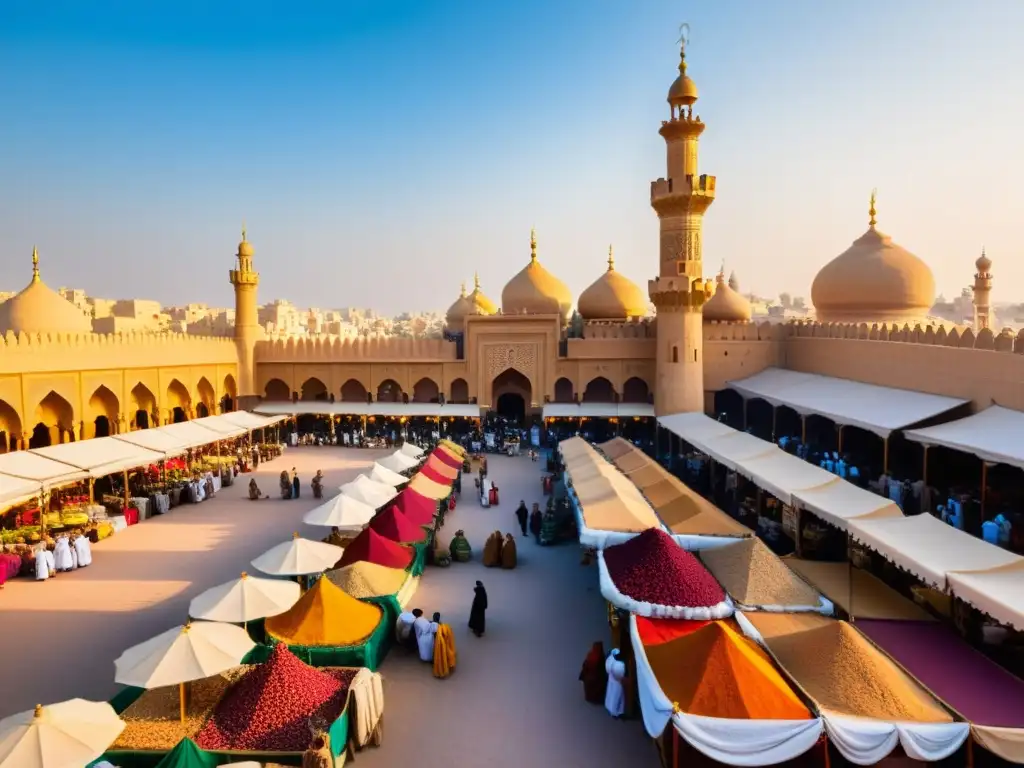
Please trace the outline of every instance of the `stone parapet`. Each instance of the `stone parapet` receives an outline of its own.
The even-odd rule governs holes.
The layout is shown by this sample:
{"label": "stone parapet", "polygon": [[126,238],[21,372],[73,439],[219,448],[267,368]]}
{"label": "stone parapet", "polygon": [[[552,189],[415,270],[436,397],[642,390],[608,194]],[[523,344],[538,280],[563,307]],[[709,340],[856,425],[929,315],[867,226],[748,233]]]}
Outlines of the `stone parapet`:
{"label": "stone parapet", "polygon": [[1024,354],[1024,329],[1018,332],[1005,328],[997,334],[990,329],[975,330],[968,326],[936,324],[915,324],[912,328],[909,324],[825,323],[797,321],[782,326],[788,338],[829,338],[895,342],[972,349],[1008,353]]}
{"label": "stone parapet", "polygon": [[375,338],[341,339],[335,336],[324,335],[319,337],[281,340],[269,340],[257,342],[255,346],[255,358],[257,363],[284,363],[317,361],[326,362],[353,361],[428,362],[447,362],[457,360],[457,342],[441,339]]}

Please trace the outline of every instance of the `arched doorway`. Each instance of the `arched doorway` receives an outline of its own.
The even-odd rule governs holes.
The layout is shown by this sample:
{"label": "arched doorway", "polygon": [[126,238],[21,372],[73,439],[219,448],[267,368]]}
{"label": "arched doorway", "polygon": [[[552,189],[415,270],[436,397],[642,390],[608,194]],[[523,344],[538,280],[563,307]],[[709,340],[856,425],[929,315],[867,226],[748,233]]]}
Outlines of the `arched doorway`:
{"label": "arched doorway", "polygon": [[224,395],[221,399],[221,409],[222,413],[227,413],[235,410],[235,401],[237,398],[237,387],[235,379],[231,374],[227,374],[224,379],[223,386]]}
{"label": "arched doorway", "polygon": [[631,377],[623,384],[623,395],[622,400],[626,403],[648,403],[650,395],[647,383],[642,379],[638,377]]}
{"label": "arched doorway", "polygon": [[325,401],[329,400],[329,394],[326,385],[319,379],[313,376],[302,383],[300,398],[303,401]]}
{"label": "arched doorway", "polygon": [[166,395],[167,399],[167,406],[171,413],[171,419],[172,423],[180,423],[188,420],[188,416],[191,404],[191,397],[186,387],[177,379],[173,379],[168,386]]}
{"label": "arched doorway", "polygon": [[570,403],[574,402],[574,387],[572,382],[569,378],[562,377],[555,382],[554,391],[554,403]]}
{"label": "arched doorway", "polygon": [[151,425],[151,414],[156,413],[156,399],[150,389],[140,382],[135,385],[131,391],[131,395],[133,411],[133,422],[132,426],[137,429],[148,429]]}
{"label": "arched doorway", "polygon": [[49,447],[52,444],[50,428],[45,424],[41,423],[37,423],[34,428],[29,443],[29,448],[32,449]]}
{"label": "arched doorway", "polygon": [[88,419],[92,424],[94,437],[105,437],[112,434],[112,426],[118,418],[119,404],[117,398],[111,390],[105,386],[99,386],[90,398],[88,404]]}
{"label": "arched doorway", "polygon": [[[56,392],[51,390],[40,402],[36,409],[36,426],[33,432],[33,439],[39,441],[42,437],[41,433],[37,434],[40,426],[46,427],[48,435],[46,445],[50,445],[67,441],[75,441],[74,424],[75,420],[74,411],[69,402]],[[35,447],[45,447],[43,444]]]}
{"label": "arched doorway", "polygon": [[205,418],[209,416],[210,412],[207,406],[204,402],[199,402],[196,407],[196,414],[198,418]]}
{"label": "arched doorway", "polygon": [[403,398],[403,393],[399,384],[391,379],[386,379],[378,385],[376,398],[377,402],[388,402],[395,403],[402,402]]}
{"label": "arched doorway", "polygon": [[458,378],[451,381],[449,402],[460,404],[469,404],[469,391],[468,384],[463,378]]}
{"label": "arched doorway", "polygon": [[[216,402],[216,395],[213,386],[206,377],[201,377],[197,384],[197,390],[199,402],[196,407],[197,415],[204,416],[208,416],[213,412]],[[200,414],[200,404],[204,413]]]}
{"label": "arched doorway", "polygon": [[439,386],[431,379],[425,377],[416,382],[413,387],[413,402],[422,403],[435,403],[439,401]]}
{"label": "arched doorway", "polygon": [[609,380],[603,377],[597,377],[588,383],[583,394],[582,401],[588,403],[614,403],[616,395],[613,385]]}
{"label": "arched doorway", "polygon": [[532,387],[528,378],[516,369],[509,368],[495,378],[492,385],[492,406],[499,415],[517,424],[525,424],[527,410],[532,401]]}
{"label": "arched doorway", "polygon": [[367,389],[361,382],[355,379],[348,379],[342,386],[340,392],[342,402],[365,403],[367,400]]}
{"label": "arched doorway", "polygon": [[288,402],[291,398],[291,394],[290,389],[287,383],[280,379],[275,378],[268,381],[265,387],[265,399],[269,401]]}
{"label": "arched doorway", "polygon": [[17,442],[22,432],[21,422],[16,410],[6,402],[0,400],[0,452],[6,453],[8,451],[17,449]]}

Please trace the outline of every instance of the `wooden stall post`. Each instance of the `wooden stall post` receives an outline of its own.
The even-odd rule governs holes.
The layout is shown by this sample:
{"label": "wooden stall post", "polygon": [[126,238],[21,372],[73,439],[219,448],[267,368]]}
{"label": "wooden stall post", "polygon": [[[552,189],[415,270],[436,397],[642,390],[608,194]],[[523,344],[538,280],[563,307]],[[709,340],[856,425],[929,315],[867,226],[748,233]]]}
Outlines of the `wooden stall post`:
{"label": "wooden stall post", "polygon": [[129,508],[130,502],[129,479],[129,474],[127,469],[123,470],[124,494],[124,506],[125,512]]}
{"label": "wooden stall post", "polygon": [[776,443],[777,419],[777,406],[772,405],[772,420],[771,441]]}
{"label": "wooden stall post", "polygon": [[47,490],[40,495],[40,523],[41,537],[45,537],[47,526],[47,514],[49,510],[51,492]]}
{"label": "wooden stall post", "polygon": [[806,444],[806,415],[801,414],[801,444],[804,445]]}
{"label": "wooden stall post", "polygon": [[982,463],[980,496],[980,514],[982,519],[984,519],[987,491],[987,471],[988,463],[983,460]]}
{"label": "wooden stall post", "polygon": [[680,748],[678,731],[675,725],[674,719],[674,715],[681,711],[678,703],[673,701],[673,718],[670,722],[672,728],[673,740],[673,768],[679,768],[679,746]]}
{"label": "wooden stall post", "polygon": [[743,398],[742,419],[742,427],[745,432],[748,427],[748,402],[747,398]]}
{"label": "wooden stall post", "polygon": [[795,543],[795,553],[798,559],[802,557],[802,547],[803,511],[800,506],[794,505],[794,510],[796,518]]}
{"label": "wooden stall post", "polygon": [[89,498],[89,503],[92,504],[95,502],[95,480],[91,476],[88,480]]}
{"label": "wooden stall post", "polygon": [[923,449],[923,457],[922,480],[926,486],[928,482],[928,454],[929,446],[924,444]]}
{"label": "wooden stall post", "polygon": [[849,585],[848,590],[848,617],[850,623],[854,623],[854,567],[852,561],[852,542],[849,530],[847,530],[847,552]]}
{"label": "wooden stall post", "polygon": [[837,425],[836,424],[838,433],[837,438],[837,452],[842,454],[843,450],[843,433],[844,425],[841,424]]}
{"label": "wooden stall post", "polygon": [[884,449],[883,450],[883,473],[888,476],[889,468],[889,438],[885,437],[883,440]]}

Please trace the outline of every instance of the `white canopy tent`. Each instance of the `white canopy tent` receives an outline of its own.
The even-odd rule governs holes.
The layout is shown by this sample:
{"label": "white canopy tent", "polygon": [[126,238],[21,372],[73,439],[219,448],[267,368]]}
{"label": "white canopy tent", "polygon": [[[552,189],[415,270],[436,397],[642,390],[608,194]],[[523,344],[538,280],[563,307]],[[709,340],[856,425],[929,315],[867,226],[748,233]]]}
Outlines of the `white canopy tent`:
{"label": "white canopy tent", "polygon": [[394,496],[386,497],[370,487],[353,482],[349,482],[339,487],[341,494],[352,498],[376,509],[383,507]]}
{"label": "white canopy tent", "polygon": [[194,448],[210,444],[225,438],[219,433],[208,427],[203,426],[196,420],[164,425],[157,429],[179,440],[189,448]]}
{"label": "white canopy tent", "polygon": [[88,477],[88,473],[78,468],[37,454],[32,451],[17,451],[0,455],[0,474],[23,480],[34,481],[43,491],[81,481]]}
{"label": "white canopy tent", "polygon": [[851,520],[848,524],[848,530],[853,538],[924,581],[941,589],[947,588],[947,573],[963,571],[980,572],[1024,563],[1024,558],[957,529],[928,514],[914,516]]}
{"label": "white canopy tent", "polygon": [[816,489],[836,483],[845,483],[839,477],[796,456],[777,449],[772,453],[749,460],[737,466],[737,472],[750,479],[758,486],[768,491],[785,504],[792,505],[794,494],[809,489]]}
{"label": "white canopy tent", "polygon": [[408,457],[419,460],[424,456],[425,450],[410,441],[406,441],[399,447],[398,452]]}
{"label": "white canopy tent", "polygon": [[382,482],[374,480],[365,474],[360,474],[352,482],[357,486],[365,489],[388,501],[394,498],[397,494],[395,486]]}
{"label": "white canopy tent", "polygon": [[773,444],[748,433],[733,430],[728,434],[712,438],[705,441],[702,450],[721,464],[736,471],[742,471],[742,467],[753,461],[779,455],[787,455]]}
{"label": "white canopy tent", "polygon": [[278,423],[286,417],[280,415],[268,416],[257,414],[247,411],[233,411],[220,415],[225,421],[236,424],[249,430],[262,429]]}
{"label": "white canopy tent", "polygon": [[65,443],[38,449],[33,449],[31,453],[86,471],[90,477],[99,478],[126,470],[151,465],[163,460],[166,454],[109,437],[104,437],[70,443]]}
{"label": "white canopy tent", "polygon": [[999,406],[992,406],[976,414],[940,425],[906,432],[905,438],[929,446],[937,445],[972,454],[987,462],[1004,464],[1024,468],[1024,413]]}
{"label": "white canopy tent", "polygon": [[113,436],[111,438],[154,451],[163,453],[169,457],[177,456],[185,452],[191,447],[188,442],[183,440],[181,435],[166,432],[162,426],[157,428],[143,429],[122,433]]}
{"label": "white canopy tent", "polygon": [[416,467],[420,462],[409,457],[399,452],[378,459],[376,463],[396,473],[400,473]]}
{"label": "white canopy tent", "polygon": [[738,432],[727,424],[716,420],[702,413],[692,412],[659,417],[658,424],[705,453],[705,446],[710,439],[732,434]]}
{"label": "white canopy tent", "polygon": [[256,405],[255,413],[271,416],[322,415],[372,416],[381,417],[480,418],[480,406],[471,404],[456,404],[420,403],[416,402],[402,403],[376,402],[371,403],[357,402],[300,401],[296,402],[267,402]]}
{"label": "white canopy tent", "polygon": [[878,386],[849,380],[775,368],[768,369],[742,380],[728,382],[728,386],[747,398],[761,398],[775,406],[784,405],[803,415],[820,415],[842,425],[856,426],[886,438],[895,430],[932,418],[965,404],[966,400],[907,390]]}
{"label": "white canopy tent", "polygon": [[796,491],[792,494],[795,506],[806,509],[842,530],[846,530],[849,521],[857,519],[899,517],[902,513],[898,506],[887,498],[840,480],[840,481]]}
{"label": "white canopy tent", "polygon": [[980,572],[952,572],[947,575],[950,590],[956,596],[1002,623],[1013,627],[1019,631],[1024,631],[1024,559],[998,568]]}
{"label": "white canopy tent", "polygon": [[214,415],[195,419],[188,423],[197,425],[216,433],[220,436],[220,439],[230,439],[248,433],[248,429],[237,424],[230,420],[225,419],[223,415]]}
{"label": "white canopy tent", "polygon": [[385,466],[378,461],[374,463],[370,475],[370,479],[383,484],[396,488],[409,482],[409,478],[405,477],[397,472]]}
{"label": "white canopy tent", "polygon": [[655,417],[653,405],[645,403],[549,403],[543,406],[542,416],[546,419],[553,418],[634,418]]}
{"label": "white canopy tent", "polygon": [[41,482],[5,475],[0,475],[0,507],[13,506],[28,500],[41,493]]}

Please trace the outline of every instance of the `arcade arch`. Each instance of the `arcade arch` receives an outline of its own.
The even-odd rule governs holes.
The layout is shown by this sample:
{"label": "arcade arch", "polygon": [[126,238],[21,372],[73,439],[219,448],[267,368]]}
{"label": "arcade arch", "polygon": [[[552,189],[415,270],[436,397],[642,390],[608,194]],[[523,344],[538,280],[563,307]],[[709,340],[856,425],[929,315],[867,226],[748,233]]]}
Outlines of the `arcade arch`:
{"label": "arcade arch", "polygon": [[94,392],[88,401],[87,420],[87,435],[90,431],[92,437],[105,437],[115,433],[118,421],[119,405],[117,397],[108,387],[100,385]]}
{"label": "arcade arch", "polygon": [[650,400],[650,390],[646,381],[638,377],[631,377],[625,381],[623,388],[622,401],[626,403],[648,403]]}
{"label": "arcade arch", "polygon": [[492,385],[492,407],[502,416],[516,423],[524,424],[527,411],[532,401],[532,386],[530,380],[521,372],[513,368],[508,368],[494,379]]}
{"label": "arcade arch", "polygon": [[450,389],[450,395],[449,402],[460,404],[469,404],[469,389],[468,384],[465,379],[457,378],[451,382]]}
{"label": "arcade arch", "polygon": [[346,381],[342,386],[340,392],[342,402],[357,402],[366,403],[368,392],[366,387],[358,380],[353,378]]}
{"label": "arcade arch", "polygon": [[291,398],[291,391],[287,383],[278,378],[274,378],[268,381],[264,389],[265,395],[265,399],[269,401],[289,401]]}
{"label": "arcade arch", "polygon": [[69,442],[74,440],[74,410],[68,401],[52,390],[40,402],[35,410],[35,424],[30,441],[30,448],[38,448],[65,442],[65,434]]}
{"label": "arcade arch", "polygon": [[157,409],[155,396],[143,383],[138,382],[131,391],[131,403],[133,410],[131,427],[138,429],[145,429],[151,427],[151,414],[155,413]]}
{"label": "arcade arch", "polygon": [[16,450],[18,445],[18,441],[22,432],[21,420],[16,411],[11,405],[0,399],[0,453],[5,453],[12,450]]}
{"label": "arcade arch", "polygon": [[582,397],[582,401],[586,403],[614,403],[616,399],[616,393],[612,384],[607,378],[602,377],[598,377],[593,379],[587,384]]}
{"label": "arcade arch", "polygon": [[440,391],[438,385],[434,380],[428,377],[424,377],[416,382],[413,387],[413,392],[412,401],[419,403],[436,403],[439,401]]}
{"label": "arcade arch", "polygon": [[555,382],[554,389],[554,403],[574,403],[575,388],[571,380],[565,377],[561,377]]}
{"label": "arcade arch", "polygon": [[167,410],[170,411],[170,423],[180,423],[188,420],[191,403],[191,397],[186,387],[177,379],[173,379],[168,386],[166,394]]}
{"label": "arcade arch", "polygon": [[403,401],[403,393],[399,384],[392,379],[384,379],[378,386],[376,396],[377,402],[387,402],[398,403]]}
{"label": "arcade arch", "polygon": [[235,402],[237,398],[237,387],[235,379],[231,374],[227,374],[224,379],[223,384],[223,395],[220,401],[222,413],[227,413],[235,410]]}
{"label": "arcade arch", "polygon": [[327,387],[319,378],[311,377],[303,382],[301,386],[300,397],[301,401],[325,401],[329,400],[329,393]]}

